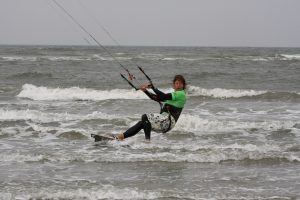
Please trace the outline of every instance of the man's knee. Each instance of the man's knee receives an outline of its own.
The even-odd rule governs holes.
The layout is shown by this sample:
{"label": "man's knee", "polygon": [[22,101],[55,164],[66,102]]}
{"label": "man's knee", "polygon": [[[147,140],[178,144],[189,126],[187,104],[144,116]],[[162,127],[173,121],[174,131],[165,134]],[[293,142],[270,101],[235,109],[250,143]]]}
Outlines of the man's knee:
{"label": "man's knee", "polygon": [[149,122],[148,118],[146,114],[143,114],[141,120],[142,118],[142,122],[145,123],[145,122]]}

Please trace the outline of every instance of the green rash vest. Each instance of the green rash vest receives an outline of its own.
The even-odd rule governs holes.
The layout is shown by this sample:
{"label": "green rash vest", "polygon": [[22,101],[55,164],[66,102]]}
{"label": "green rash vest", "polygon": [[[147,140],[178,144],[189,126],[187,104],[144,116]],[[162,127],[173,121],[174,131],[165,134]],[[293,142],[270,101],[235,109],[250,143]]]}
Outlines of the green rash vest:
{"label": "green rash vest", "polygon": [[186,95],[185,90],[178,90],[180,91],[175,91],[171,93],[172,96],[172,100],[166,100],[165,103],[173,106],[179,108],[183,108],[186,102]]}

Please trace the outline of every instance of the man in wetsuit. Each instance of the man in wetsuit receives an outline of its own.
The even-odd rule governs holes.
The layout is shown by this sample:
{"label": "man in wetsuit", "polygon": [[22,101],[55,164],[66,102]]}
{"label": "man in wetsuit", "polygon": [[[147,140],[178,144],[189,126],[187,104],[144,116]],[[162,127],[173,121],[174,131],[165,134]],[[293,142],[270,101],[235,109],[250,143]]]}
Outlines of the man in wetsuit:
{"label": "man in wetsuit", "polygon": [[[150,140],[151,132],[152,131],[165,133],[171,130],[175,125],[177,121],[186,102],[186,95],[185,91],[186,83],[184,77],[181,75],[176,75],[173,80],[173,87],[174,91],[170,93],[164,93],[159,90],[152,85],[146,84],[139,87],[139,89],[146,93],[152,100],[165,103],[162,108],[160,114],[146,114],[142,115],[141,121],[136,124],[123,133],[117,135],[115,139],[121,140],[136,135],[142,128],[144,131],[146,140]],[[155,94],[152,93],[147,90],[151,88]]]}

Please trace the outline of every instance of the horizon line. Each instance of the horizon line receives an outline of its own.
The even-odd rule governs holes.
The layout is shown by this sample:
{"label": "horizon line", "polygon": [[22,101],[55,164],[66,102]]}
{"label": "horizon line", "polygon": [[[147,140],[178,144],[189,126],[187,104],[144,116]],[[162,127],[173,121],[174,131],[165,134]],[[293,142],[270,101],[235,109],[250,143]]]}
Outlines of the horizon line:
{"label": "horizon line", "polygon": [[[229,46],[223,45],[218,46],[212,45],[202,45],[204,46],[196,45],[104,45],[102,46],[111,47],[162,47],[169,48],[167,47],[180,48],[189,48],[187,47],[194,48],[300,48],[300,46],[257,46],[237,45],[231,45],[233,46],[227,45]],[[63,47],[93,47],[93,48],[97,47],[102,48],[97,45],[93,45],[75,44],[0,44],[0,46],[25,46],[23,47],[30,46],[32,47],[37,46],[44,46]]]}

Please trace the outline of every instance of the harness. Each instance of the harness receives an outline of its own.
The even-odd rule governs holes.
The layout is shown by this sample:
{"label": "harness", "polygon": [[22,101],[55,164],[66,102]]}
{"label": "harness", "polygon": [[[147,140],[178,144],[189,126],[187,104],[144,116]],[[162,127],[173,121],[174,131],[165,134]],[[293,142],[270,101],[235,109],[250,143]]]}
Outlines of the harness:
{"label": "harness", "polygon": [[171,115],[172,114],[168,113],[169,124],[167,129],[162,132],[164,133],[168,132],[171,128],[172,122]]}
{"label": "harness", "polygon": [[165,105],[161,110],[161,113],[164,112],[168,113],[169,125],[167,129],[162,132],[164,133],[168,132],[171,128],[172,124],[172,116],[176,122],[180,114],[182,109],[176,108],[173,106],[169,105]]}

